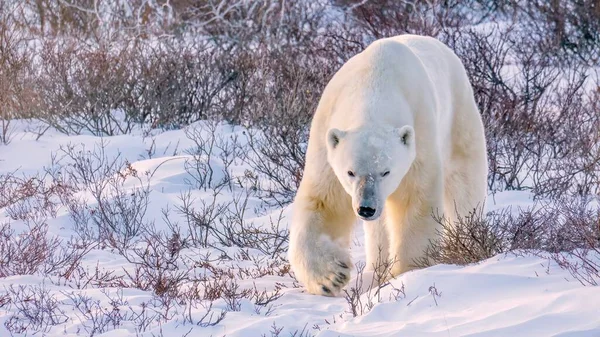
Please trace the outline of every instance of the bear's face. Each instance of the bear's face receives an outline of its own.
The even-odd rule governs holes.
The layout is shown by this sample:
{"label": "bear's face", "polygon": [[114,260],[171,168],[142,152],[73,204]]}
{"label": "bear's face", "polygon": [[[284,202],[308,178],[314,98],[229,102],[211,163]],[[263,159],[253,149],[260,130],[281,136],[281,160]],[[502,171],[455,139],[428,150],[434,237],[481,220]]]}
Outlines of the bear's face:
{"label": "bear's face", "polygon": [[416,154],[413,128],[407,125],[400,128],[394,128],[373,130],[343,131],[333,128],[327,132],[327,154],[329,163],[346,192],[352,197],[352,206],[357,216],[364,220],[370,221],[375,220],[381,215],[387,198],[396,190],[415,158]]}

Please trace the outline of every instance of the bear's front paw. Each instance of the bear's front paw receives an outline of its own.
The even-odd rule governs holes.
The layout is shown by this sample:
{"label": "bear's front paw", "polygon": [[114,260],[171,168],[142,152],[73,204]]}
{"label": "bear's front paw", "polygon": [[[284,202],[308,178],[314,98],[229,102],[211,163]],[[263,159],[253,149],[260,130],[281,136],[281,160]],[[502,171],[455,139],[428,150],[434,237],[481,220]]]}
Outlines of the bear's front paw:
{"label": "bear's front paw", "polygon": [[323,237],[309,246],[304,247],[304,249],[297,251],[292,259],[298,262],[293,264],[296,276],[304,285],[307,289],[309,293],[327,296],[335,296],[339,294],[344,286],[349,282],[351,269],[352,265],[349,252],[340,245],[332,241],[327,237]]}
{"label": "bear's front paw", "polygon": [[[350,262],[345,262],[338,260],[334,260],[329,265],[323,274],[315,278],[316,284],[311,287],[307,286],[309,292],[326,296],[337,296],[345,285],[350,281]],[[311,291],[311,288],[317,288],[316,291]]]}

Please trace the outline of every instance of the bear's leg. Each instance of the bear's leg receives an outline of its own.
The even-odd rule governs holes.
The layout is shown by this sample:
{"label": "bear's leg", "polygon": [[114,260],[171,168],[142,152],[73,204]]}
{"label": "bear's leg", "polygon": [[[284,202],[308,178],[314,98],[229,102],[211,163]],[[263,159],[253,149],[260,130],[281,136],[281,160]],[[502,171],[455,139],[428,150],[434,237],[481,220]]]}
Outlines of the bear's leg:
{"label": "bear's leg", "polygon": [[454,150],[452,156],[444,174],[444,215],[452,224],[459,217],[464,217],[475,210],[482,211],[487,194],[487,158],[484,140],[470,145],[466,150]]}
{"label": "bear's leg", "polygon": [[488,172],[487,153],[484,129],[477,107],[470,94],[466,103],[457,105],[455,127],[460,128],[460,132],[453,132],[451,155],[444,167],[444,214],[451,222],[456,221],[458,216],[463,217],[477,208],[482,211],[487,194],[487,178]]}
{"label": "bear's leg", "polygon": [[420,210],[414,209],[396,209],[396,212],[388,210],[388,230],[390,234],[390,258],[393,259],[393,265],[391,269],[391,274],[395,276],[415,268],[424,261],[426,251],[432,241],[438,238],[440,228],[440,224],[433,219],[433,209],[441,209],[441,201],[438,203],[434,203],[435,207],[419,207]]}
{"label": "bear's leg", "polygon": [[385,212],[380,218],[374,221],[364,221],[363,225],[365,236],[366,260],[366,264],[365,269],[368,271],[374,271],[378,274],[385,273],[386,265],[388,264],[389,254],[389,245],[388,234],[385,222]]}
{"label": "bear's leg", "polygon": [[[349,282],[352,263],[350,257],[349,247],[352,229],[355,218],[349,203],[347,208],[339,205],[328,205],[321,199],[303,194],[300,190],[294,202],[294,213],[290,230],[290,241],[288,255],[290,263],[297,279],[305,286],[309,293],[330,296],[334,296],[340,293],[341,289]],[[344,204],[344,199],[338,199],[339,203]]]}
{"label": "bear's leg", "polygon": [[487,192],[487,177],[482,174],[474,174],[470,178],[464,173],[468,171],[461,170],[446,174],[445,190],[444,195],[444,215],[451,225],[460,217],[464,217],[471,213],[483,211],[484,204]]}

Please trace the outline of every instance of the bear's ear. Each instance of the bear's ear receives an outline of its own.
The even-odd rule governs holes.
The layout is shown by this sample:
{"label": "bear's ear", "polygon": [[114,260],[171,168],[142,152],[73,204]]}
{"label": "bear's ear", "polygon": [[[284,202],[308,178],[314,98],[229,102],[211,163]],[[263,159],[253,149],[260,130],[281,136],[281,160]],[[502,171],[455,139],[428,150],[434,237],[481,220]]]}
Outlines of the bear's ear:
{"label": "bear's ear", "polygon": [[335,149],[339,143],[341,139],[345,136],[346,132],[340,130],[335,128],[331,128],[327,133],[327,142],[328,146],[332,149]]}
{"label": "bear's ear", "polygon": [[413,144],[414,140],[414,130],[410,125],[406,125],[400,128],[396,128],[395,131],[398,136],[403,144],[409,146]]}

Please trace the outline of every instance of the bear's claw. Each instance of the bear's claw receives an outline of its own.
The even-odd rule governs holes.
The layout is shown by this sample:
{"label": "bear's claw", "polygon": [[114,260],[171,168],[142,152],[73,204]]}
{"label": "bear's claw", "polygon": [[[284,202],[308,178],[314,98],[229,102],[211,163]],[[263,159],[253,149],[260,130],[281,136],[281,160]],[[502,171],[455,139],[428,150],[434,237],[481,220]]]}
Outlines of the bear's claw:
{"label": "bear's claw", "polygon": [[347,248],[333,241],[328,237],[322,236],[319,241],[300,246],[303,250],[302,252],[294,251],[291,255],[291,259],[297,259],[294,271],[297,278],[306,288],[309,293],[326,296],[337,296],[350,279],[350,275],[352,264],[351,258]]}
{"label": "bear's claw", "polygon": [[[349,278],[350,270],[345,263],[337,262],[331,266],[336,270],[331,270],[328,276],[322,279],[322,280],[319,284],[321,292],[321,295],[328,296],[337,296],[341,292],[343,287],[348,283]],[[342,267],[342,264],[346,266],[347,267]],[[343,268],[341,270],[338,268]]]}
{"label": "bear's claw", "polygon": [[348,265],[346,263],[342,262],[339,262],[338,260],[337,264],[341,267],[347,269],[349,269]]}

